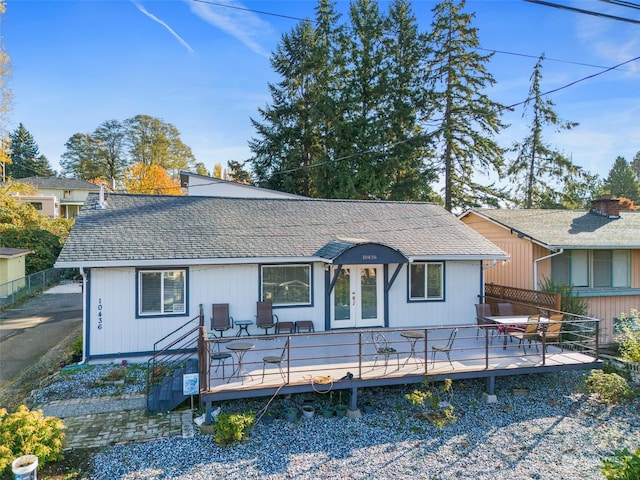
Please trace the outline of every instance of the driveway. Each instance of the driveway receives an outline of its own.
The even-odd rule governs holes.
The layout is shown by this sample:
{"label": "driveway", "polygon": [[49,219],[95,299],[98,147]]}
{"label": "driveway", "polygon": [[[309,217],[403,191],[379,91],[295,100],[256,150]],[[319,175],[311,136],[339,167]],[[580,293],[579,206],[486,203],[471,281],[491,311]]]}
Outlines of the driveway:
{"label": "driveway", "polygon": [[6,310],[0,314],[0,390],[14,379],[23,371],[38,362],[42,356],[80,327],[82,323],[82,295],[79,283],[56,286],[14,308]]}

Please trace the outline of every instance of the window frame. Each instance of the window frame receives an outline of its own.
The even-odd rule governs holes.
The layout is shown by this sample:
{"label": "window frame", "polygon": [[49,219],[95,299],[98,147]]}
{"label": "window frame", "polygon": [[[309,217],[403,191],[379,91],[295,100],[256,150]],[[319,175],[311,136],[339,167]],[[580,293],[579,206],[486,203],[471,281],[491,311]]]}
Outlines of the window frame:
{"label": "window frame", "polygon": [[[416,261],[408,264],[407,271],[407,303],[432,302],[438,302],[445,301],[446,294],[445,289],[445,277],[446,263],[443,261]],[[424,282],[423,286],[425,291],[423,297],[416,296],[412,296],[412,282],[413,276],[412,271],[414,266],[418,266],[423,264],[424,268]],[[429,295],[429,265],[440,266],[440,295],[436,297]]]}
{"label": "window frame", "polygon": [[[575,289],[584,291],[588,290],[597,291],[601,291],[615,289],[627,289],[631,288],[631,258],[630,251],[626,249],[571,249],[565,251],[561,258],[556,260],[552,256],[552,265],[551,270],[553,283],[557,282],[558,275],[553,275],[554,266],[554,262],[558,262],[560,268],[568,268],[568,284],[573,286]],[[586,269],[587,285],[575,285],[574,276],[574,265],[579,263],[572,259],[576,252],[581,252],[582,256],[586,251]],[[596,286],[596,282],[599,282],[608,275],[608,285],[600,285]],[[625,276],[624,285],[614,285],[619,282],[621,276]],[[609,253],[608,259],[604,260],[603,253]],[[561,266],[559,262],[566,262]],[[608,273],[604,267],[608,267]],[[595,269],[598,264],[599,268]]]}
{"label": "window frame", "polygon": [[308,288],[308,302],[284,303],[277,303],[272,300],[271,299],[273,308],[283,308],[306,307],[313,307],[314,303],[313,290],[313,265],[309,263],[290,263],[288,264],[263,264],[259,265],[259,283],[258,287],[259,291],[258,296],[261,301],[269,301],[269,299],[265,299],[265,291],[264,287],[265,269],[276,268],[293,268],[306,267],[308,270],[309,283]]}
{"label": "window frame", "polygon": [[[136,318],[180,317],[183,316],[189,316],[189,269],[186,267],[160,267],[158,268],[142,268],[136,269]],[[163,300],[166,293],[164,287],[164,273],[182,272],[183,276],[183,302],[184,307],[182,311],[174,312],[168,312],[164,311],[165,302]],[[160,299],[161,311],[147,312],[142,312],[143,304],[143,290],[142,283],[143,275],[151,273],[160,274],[161,283],[160,290]]]}

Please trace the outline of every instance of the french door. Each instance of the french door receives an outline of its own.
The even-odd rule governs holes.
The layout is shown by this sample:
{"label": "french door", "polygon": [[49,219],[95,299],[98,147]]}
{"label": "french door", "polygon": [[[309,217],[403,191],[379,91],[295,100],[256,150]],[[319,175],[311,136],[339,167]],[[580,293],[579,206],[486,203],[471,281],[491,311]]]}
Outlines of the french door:
{"label": "french door", "polygon": [[383,291],[383,265],[344,265],[338,274],[331,296],[332,311],[331,316],[331,328],[350,328],[384,326],[383,305],[384,300]]}

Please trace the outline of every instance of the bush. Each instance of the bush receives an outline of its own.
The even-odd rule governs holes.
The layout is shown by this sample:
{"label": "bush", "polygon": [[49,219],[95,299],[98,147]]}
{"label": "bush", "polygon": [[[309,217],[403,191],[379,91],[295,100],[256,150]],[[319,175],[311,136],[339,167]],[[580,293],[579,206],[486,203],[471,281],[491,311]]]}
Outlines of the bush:
{"label": "bush", "polygon": [[453,383],[451,379],[445,379],[443,383],[438,388],[434,383],[427,381],[423,382],[424,390],[417,389],[405,396],[413,405],[421,406],[422,412],[419,417],[427,419],[437,427],[441,429],[446,426],[455,423],[457,417],[454,413],[454,408],[450,403],[453,393],[452,387]]}
{"label": "bush", "polygon": [[237,414],[228,414],[222,413],[217,415],[215,427],[215,441],[219,444],[225,446],[240,442],[249,436],[249,432],[255,421],[255,415],[251,413]]}
{"label": "bush", "polygon": [[0,474],[8,468],[14,459],[23,455],[32,454],[38,456],[40,466],[50,462],[60,460],[63,455],[63,444],[65,435],[62,431],[65,427],[63,422],[59,419],[54,417],[44,417],[41,410],[30,411],[26,406],[20,405],[15,413],[9,414],[6,409],[0,409]]}
{"label": "bush", "polygon": [[640,447],[633,453],[626,449],[614,452],[614,456],[603,460],[601,470],[607,480],[636,480],[640,478]]}
{"label": "bush", "polygon": [[640,331],[637,330],[637,325],[640,324],[639,311],[631,309],[629,315],[622,313],[620,314],[621,324],[620,328],[622,335],[619,341],[619,348],[622,359],[627,360],[625,361],[640,363]]}
{"label": "bush", "polygon": [[586,378],[585,382],[587,391],[596,395],[601,402],[608,403],[619,403],[624,400],[630,398],[634,395],[632,390],[625,379],[616,373],[605,373],[600,370],[592,370],[591,374]]}

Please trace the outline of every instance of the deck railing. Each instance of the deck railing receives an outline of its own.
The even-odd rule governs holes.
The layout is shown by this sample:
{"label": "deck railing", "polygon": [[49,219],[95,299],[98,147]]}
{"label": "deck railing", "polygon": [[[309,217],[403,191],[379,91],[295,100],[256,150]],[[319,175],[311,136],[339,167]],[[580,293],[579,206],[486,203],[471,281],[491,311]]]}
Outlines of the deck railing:
{"label": "deck railing", "polygon": [[[526,339],[524,348],[517,340],[496,336],[495,329],[468,325],[440,327],[370,329],[245,337],[229,339],[209,338],[204,327],[200,328],[200,388],[204,392],[244,391],[247,397],[246,391],[265,389],[279,385],[312,384],[319,381],[337,381],[350,374],[363,381],[407,376],[416,378],[428,375],[458,374],[469,372],[541,367],[560,365],[563,361],[574,362],[569,353],[579,353],[583,363],[591,363],[599,359],[599,323],[598,319],[567,315],[563,321],[560,344],[547,345],[545,331],[541,329],[539,338],[530,343]],[[231,341],[248,341],[254,346],[244,355],[241,373],[237,364],[233,364],[233,373],[229,374],[230,366],[226,366],[226,371],[209,361],[211,355]],[[434,351],[433,346],[446,343],[452,328],[459,329],[450,352],[451,364],[445,353]],[[278,355],[284,349],[282,365],[284,381],[280,375],[278,368],[263,362],[263,357]],[[386,351],[378,352],[372,338],[377,334],[383,334],[388,342]],[[409,331],[418,332],[423,337],[411,340],[401,335]],[[262,371],[265,367],[267,372],[263,377]]]}

